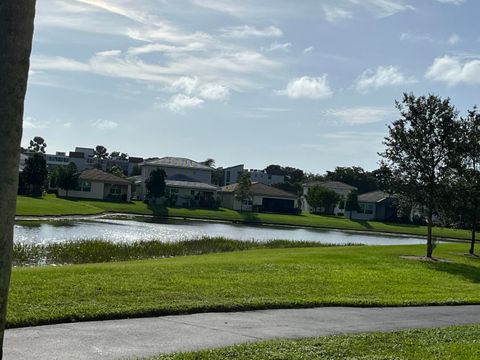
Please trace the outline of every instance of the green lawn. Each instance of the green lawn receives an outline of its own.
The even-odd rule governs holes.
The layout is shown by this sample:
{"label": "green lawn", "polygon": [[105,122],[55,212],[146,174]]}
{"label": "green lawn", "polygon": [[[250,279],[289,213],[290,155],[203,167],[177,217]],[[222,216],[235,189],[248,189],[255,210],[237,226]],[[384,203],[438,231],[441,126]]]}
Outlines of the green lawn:
{"label": "green lawn", "polygon": [[159,356],[156,360],[218,360],[223,359],[254,360],[267,359],[278,360],[282,359],[303,360],[325,359],[332,360],[428,360],[448,360],[452,359],[461,360],[467,360],[480,359],[480,325],[449,327],[445,328],[422,330],[412,330],[387,333],[373,333],[323,337],[301,340],[281,340],[234,346],[221,349],[210,350],[183,354]]}
{"label": "green lawn", "polygon": [[9,327],[60,322],[211,311],[321,306],[326,305],[373,306],[389,306],[435,304],[480,304],[480,259],[464,256],[465,244],[441,244],[436,250],[435,255],[450,259],[452,263],[431,263],[401,259],[399,255],[424,254],[425,246],[341,247],[286,249],[265,249],[164,259],[98,264],[35,268],[15,268],[13,272],[8,315]]}
{"label": "green lawn", "polygon": [[[137,201],[129,203],[124,203],[101,201],[71,200],[60,199],[48,194],[45,198],[37,199],[23,196],[19,196],[17,202],[17,215],[30,215],[34,216],[47,215],[97,214],[104,212],[114,212],[134,214],[192,218],[270,224],[353,230],[398,233],[416,235],[426,235],[427,231],[425,226],[398,224],[370,221],[353,221],[343,217],[315,215],[306,213],[297,216],[293,215],[250,213],[244,213],[227,209],[212,210],[200,209],[168,208],[157,206],[149,206],[142,202]],[[443,228],[433,228],[434,236],[464,239],[470,239],[470,231]]]}

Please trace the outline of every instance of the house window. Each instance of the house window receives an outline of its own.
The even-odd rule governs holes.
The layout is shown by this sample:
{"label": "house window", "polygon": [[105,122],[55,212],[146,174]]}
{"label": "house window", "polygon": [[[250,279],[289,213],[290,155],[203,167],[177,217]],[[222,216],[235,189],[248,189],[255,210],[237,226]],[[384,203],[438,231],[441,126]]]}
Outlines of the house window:
{"label": "house window", "polygon": [[373,214],[374,209],[374,205],[370,203],[360,203],[359,205],[360,209],[359,213],[368,214]]}
{"label": "house window", "polygon": [[177,195],[178,193],[178,189],[174,188],[166,188],[165,191],[165,195],[168,196]]}
{"label": "house window", "polygon": [[227,171],[226,176],[226,180],[229,184],[230,180],[230,173],[231,175],[230,171]]}
{"label": "house window", "polygon": [[110,194],[113,195],[121,195],[121,186],[119,185],[115,185],[115,184],[111,186],[110,190]]}
{"label": "house window", "polygon": [[252,199],[247,199],[243,200],[243,205],[253,205],[253,203]]}
{"label": "house window", "polygon": [[84,180],[80,180],[76,189],[74,190],[78,191],[87,192],[91,192],[91,182],[89,181]]}

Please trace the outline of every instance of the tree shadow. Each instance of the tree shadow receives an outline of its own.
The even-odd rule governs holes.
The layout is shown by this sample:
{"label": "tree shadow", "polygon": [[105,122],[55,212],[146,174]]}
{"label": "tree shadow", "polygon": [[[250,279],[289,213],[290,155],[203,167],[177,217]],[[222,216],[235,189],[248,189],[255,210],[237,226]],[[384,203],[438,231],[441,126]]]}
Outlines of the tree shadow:
{"label": "tree shadow", "polygon": [[152,210],[152,214],[154,217],[165,218],[169,216],[169,212],[168,208],[162,205],[160,205],[148,204],[147,207],[151,212]]}
{"label": "tree shadow", "polygon": [[258,216],[258,213],[252,212],[242,212],[238,211],[238,214],[242,217],[242,221],[248,223],[257,223],[261,222]]}
{"label": "tree shadow", "polygon": [[438,271],[447,273],[453,275],[462,277],[471,282],[476,283],[480,283],[480,268],[472,265],[456,263],[440,262],[429,262],[427,264],[428,268]]}
{"label": "tree shadow", "polygon": [[351,221],[358,224],[364,228],[369,230],[373,230],[374,229],[372,225],[367,221],[363,220],[356,220],[352,219],[349,221]]}

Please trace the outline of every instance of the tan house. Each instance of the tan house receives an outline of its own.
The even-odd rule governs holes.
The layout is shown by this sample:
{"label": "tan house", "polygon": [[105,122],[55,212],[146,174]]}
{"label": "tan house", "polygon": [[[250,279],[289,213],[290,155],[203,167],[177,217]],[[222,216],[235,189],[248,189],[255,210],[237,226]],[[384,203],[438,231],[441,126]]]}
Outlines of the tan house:
{"label": "tan house", "polygon": [[243,202],[243,204],[235,198],[235,192],[238,186],[238,183],[222,187],[218,194],[221,202],[221,206],[227,208],[235,210],[281,213],[293,213],[297,205],[298,196],[259,182],[253,182],[250,189],[252,198]]}
{"label": "tan house", "polygon": [[[69,197],[101,200],[124,201],[131,201],[131,182],[125,179],[103,171],[98,169],[91,169],[83,171],[79,175],[78,182],[78,186],[76,189],[67,191]],[[67,195],[65,190],[61,189],[58,189],[58,195],[63,197]]]}

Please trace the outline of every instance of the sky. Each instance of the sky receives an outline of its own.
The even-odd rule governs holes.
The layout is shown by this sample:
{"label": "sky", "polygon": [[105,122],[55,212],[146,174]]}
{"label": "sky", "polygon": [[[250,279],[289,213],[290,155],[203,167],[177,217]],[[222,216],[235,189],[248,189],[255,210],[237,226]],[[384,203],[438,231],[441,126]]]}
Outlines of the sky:
{"label": "sky", "polygon": [[321,173],[339,166],[360,166],[367,170],[377,169],[383,139],[388,133],[387,125],[398,117],[394,100],[401,100],[404,92],[425,95],[431,93],[449,98],[462,114],[480,102],[480,1],[476,0],[211,0],[38,0],[34,39],[24,121],[23,146],[34,136],[43,136],[48,144],[47,152],[72,151],[75,146],[88,147],[103,145],[110,151],[115,150],[142,157],[180,156],[199,161],[213,157],[218,167],[244,164],[248,168],[263,168],[270,164],[298,167],[308,172]]}

